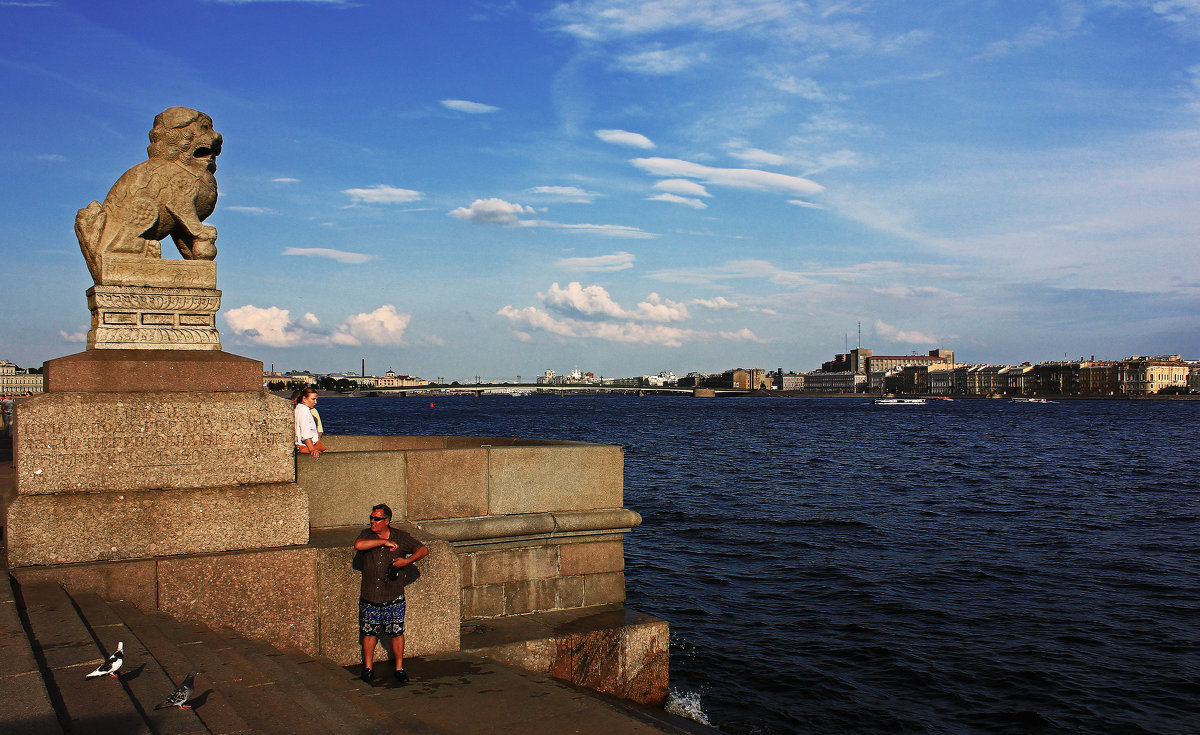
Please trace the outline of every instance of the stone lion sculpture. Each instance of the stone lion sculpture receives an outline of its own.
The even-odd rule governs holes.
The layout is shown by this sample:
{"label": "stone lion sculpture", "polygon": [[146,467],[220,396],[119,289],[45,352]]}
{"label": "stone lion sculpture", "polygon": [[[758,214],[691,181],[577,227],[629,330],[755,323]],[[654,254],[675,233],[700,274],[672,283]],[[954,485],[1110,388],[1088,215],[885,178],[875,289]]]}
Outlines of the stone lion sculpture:
{"label": "stone lion sculpture", "polygon": [[191,260],[214,260],[216,253],[217,229],[202,223],[214,210],[217,199],[216,160],[221,151],[222,136],[213,129],[213,121],[208,115],[186,107],[171,107],[156,116],[149,136],[148,159],[130,169],[119,178],[108,193],[103,204],[94,201],[77,213],[75,231],[92,275],[99,284],[102,259],[111,254],[127,257],[161,258],[161,239],[170,235],[183,258]]}

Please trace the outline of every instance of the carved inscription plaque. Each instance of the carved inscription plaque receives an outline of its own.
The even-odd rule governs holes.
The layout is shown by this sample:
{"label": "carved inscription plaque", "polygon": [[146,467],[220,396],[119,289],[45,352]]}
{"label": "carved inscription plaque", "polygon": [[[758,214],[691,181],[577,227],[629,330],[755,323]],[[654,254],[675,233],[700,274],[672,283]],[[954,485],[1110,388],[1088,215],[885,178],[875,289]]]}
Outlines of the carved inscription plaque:
{"label": "carved inscription plaque", "polygon": [[21,417],[14,440],[17,469],[17,493],[22,495],[171,488],[193,488],[294,481],[294,416],[289,402],[262,392],[158,392],[154,393],[48,393],[28,400],[21,408]]}

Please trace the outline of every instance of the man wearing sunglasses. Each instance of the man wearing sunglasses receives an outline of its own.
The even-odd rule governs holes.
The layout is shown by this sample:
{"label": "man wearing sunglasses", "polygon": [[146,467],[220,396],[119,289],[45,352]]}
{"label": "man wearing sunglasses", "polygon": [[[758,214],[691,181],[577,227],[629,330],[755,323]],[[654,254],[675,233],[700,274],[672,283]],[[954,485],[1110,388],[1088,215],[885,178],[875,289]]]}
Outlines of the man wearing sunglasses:
{"label": "man wearing sunglasses", "polygon": [[425,557],[428,553],[428,548],[407,532],[391,526],[392,511],[388,505],[380,504],[372,508],[369,518],[369,526],[355,539],[354,548],[362,554],[362,578],[359,608],[359,619],[364,661],[362,680],[369,683],[374,680],[373,663],[377,640],[380,635],[390,636],[395,660],[395,677],[403,685],[410,680],[403,667],[405,602],[404,589],[406,581],[403,568]]}

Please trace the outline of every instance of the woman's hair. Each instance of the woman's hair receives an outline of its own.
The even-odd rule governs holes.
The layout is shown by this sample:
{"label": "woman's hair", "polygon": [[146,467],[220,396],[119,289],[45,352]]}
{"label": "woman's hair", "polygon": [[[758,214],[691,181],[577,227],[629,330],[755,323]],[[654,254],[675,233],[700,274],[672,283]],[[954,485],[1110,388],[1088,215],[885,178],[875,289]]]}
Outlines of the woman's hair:
{"label": "woman's hair", "polygon": [[297,404],[299,402],[311,394],[316,394],[316,390],[312,388],[304,388],[297,391],[294,397],[294,400]]}

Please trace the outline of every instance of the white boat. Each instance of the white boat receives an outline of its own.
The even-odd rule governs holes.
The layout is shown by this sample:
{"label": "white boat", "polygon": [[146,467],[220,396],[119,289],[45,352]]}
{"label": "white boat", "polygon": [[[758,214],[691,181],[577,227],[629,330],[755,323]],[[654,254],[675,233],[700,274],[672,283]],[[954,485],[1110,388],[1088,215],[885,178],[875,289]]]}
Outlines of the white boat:
{"label": "white boat", "polygon": [[926,403],[926,399],[922,398],[878,398],[873,400],[874,405],[923,405]]}
{"label": "white boat", "polygon": [[1028,403],[1045,404],[1054,403],[1056,402],[1041,398],[1012,398],[1011,401],[1017,403]]}

